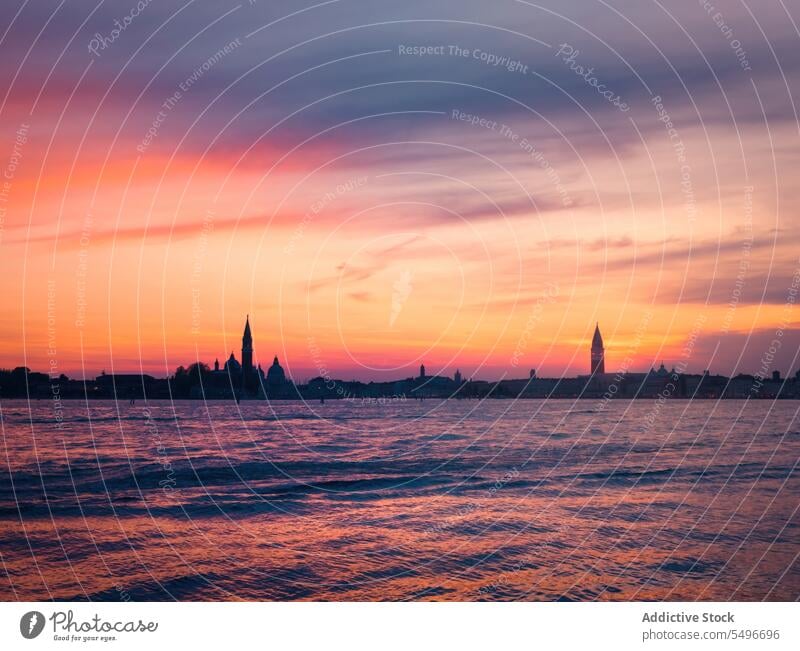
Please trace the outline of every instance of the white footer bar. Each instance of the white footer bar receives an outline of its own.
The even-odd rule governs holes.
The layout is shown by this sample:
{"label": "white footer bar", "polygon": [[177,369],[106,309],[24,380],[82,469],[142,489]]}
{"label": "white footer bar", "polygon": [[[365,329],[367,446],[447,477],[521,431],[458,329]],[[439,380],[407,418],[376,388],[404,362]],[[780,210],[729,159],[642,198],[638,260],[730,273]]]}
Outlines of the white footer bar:
{"label": "white footer bar", "polygon": [[637,649],[800,649],[800,603],[321,603],[126,603],[0,603],[0,649],[96,648],[150,650],[161,649],[323,649],[327,651],[450,649],[466,650],[507,649]]}

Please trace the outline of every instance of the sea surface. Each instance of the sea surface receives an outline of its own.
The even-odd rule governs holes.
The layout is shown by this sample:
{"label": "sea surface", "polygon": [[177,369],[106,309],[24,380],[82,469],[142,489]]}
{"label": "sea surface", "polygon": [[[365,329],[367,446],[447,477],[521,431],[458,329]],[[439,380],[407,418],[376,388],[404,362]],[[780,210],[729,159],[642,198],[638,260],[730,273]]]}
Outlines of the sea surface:
{"label": "sea surface", "polygon": [[800,422],[798,402],[525,400],[396,401],[383,404],[329,401],[325,404],[246,402],[62,402],[2,401],[2,448],[0,464],[0,600],[797,600],[800,596]]}

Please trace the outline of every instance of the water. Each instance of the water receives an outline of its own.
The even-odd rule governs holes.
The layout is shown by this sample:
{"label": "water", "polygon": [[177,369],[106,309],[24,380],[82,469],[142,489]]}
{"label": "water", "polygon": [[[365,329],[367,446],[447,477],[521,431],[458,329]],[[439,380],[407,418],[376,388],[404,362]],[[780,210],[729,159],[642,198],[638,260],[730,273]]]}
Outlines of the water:
{"label": "water", "polygon": [[800,423],[797,402],[597,402],[595,401],[411,401],[386,404],[218,403],[66,403],[3,401],[0,476],[0,599],[183,600],[616,600],[797,600],[799,596]]}

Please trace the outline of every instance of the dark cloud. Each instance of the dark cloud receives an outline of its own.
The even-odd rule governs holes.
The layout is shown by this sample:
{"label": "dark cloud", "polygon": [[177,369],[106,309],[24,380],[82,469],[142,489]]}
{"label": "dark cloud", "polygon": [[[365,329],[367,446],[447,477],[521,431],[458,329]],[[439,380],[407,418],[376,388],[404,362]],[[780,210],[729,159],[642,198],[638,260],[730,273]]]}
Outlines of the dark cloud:
{"label": "dark cloud", "polygon": [[[96,56],[88,51],[92,38],[111,36],[115,21],[125,21],[137,4],[123,0],[112,4],[33,2],[19,13],[3,44],[5,81],[11,81],[23,59],[24,95],[16,100],[31,103],[42,88],[66,88],[78,80],[90,60],[93,65],[80,88],[96,102],[101,88],[114,104],[114,115],[104,118],[120,123],[119,105],[134,107],[129,126],[137,134],[152,118],[153,110],[223,46],[239,38],[241,46],[214,64],[186,94],[175,117],[188,122],[213,105],[201,124],[206,135],[215,134],[232,118],[235,126],[224,136],[247,144],[297,110],[283,128],[310,134],[360,116],[412,110],[447,111],[456,106],[507,121],[538,111],[565,132],[600,129],[610,134],[615,148],[637,140],[626,118],[633,116],[645,131],[662,128],[653,118],[648,91],[661,95],[684,129],[702,124],[760,121],[761,111],[749,78],[719,27],[696,2],[667,10],[649,3],[619,2],[610,7],[582,2],[549,2],[536,6],[521,2],[333,2],[311,9],[313,2],[150,2],[118,37]],[[766,113],[771,120],[794,118],[794,107],[784,86],[784,74],[793,92],[798,62],[793,33],[780,5],[752,7],[758,25],[736,2],[719,2],[719,7],[757,74],[757,87],[767,94]],[[469,56],[434,55],[421,57],[398,54],[399,45],[457,46],[519,61],[528,72],[511,72]],[[634,107],[629,115],[621,115],[555,53],[562,42],[580,51],[576,61]],[[383,138],[401,137],[422,126],[416,116],[381,125]],[[17,10],[11,3],[1,9],[9,23]],[[24,55],[38,36],[36,46],[26,60]],[[363,123],[354,137],[365,135]],[[186,143],[198,147],[202,138]]]}

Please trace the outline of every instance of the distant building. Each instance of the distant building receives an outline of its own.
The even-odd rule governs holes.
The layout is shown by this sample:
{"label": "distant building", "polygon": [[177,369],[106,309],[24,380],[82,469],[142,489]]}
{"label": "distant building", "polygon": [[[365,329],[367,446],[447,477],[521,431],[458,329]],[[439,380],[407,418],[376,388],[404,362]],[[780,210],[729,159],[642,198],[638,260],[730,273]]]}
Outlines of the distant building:
{"label": "distant building", "polygon": [[[666,368],[663,362],[662,362],[658,370],[651,367],[650,375],[660,377],[665,377],[671,374]],[[674,375],[674,367],[672,372]]]}
{"label": "distant building", "polygon": [[280,365],[277,355],[274,358],[273,363],[267,372],[266,379],[268,386],[279,386],[285,384],[286,382],[285,372]]}
{"label": "distant building", "polygon": [[237,360],[232,351],[221,369],[218,359],[214,360],[213,370],[208,373],[207,381],[203,387],[193,387],[193,391],[197,397],[219,398],[242,397],[264,397],[264,391],[265,377],[260,365],[254,366],[254,350],[252,333],[248,315],[247,315],[242,337],[241,362]]}
{"label": "distant building", "polygon": [[599,323],[597,323],[592,342],[591,349],[591,375],[604,374],[605,372],[604,359],[604,346],[601,334],[599,330]]}
{"label": "distant building", "polygon": [[419,374],[419,378],[423,380],[426,376],[426,372],[424,364],[421,364],[420,367]]}
{"label": "distant building", "polygon": [[242,369],[244,378],[248,379],[252,376],[253,370],[253,341],[249,321],[249,315],[247,315],[242,340]]}
{"label": "distant building", "polygon": [[458,369],[457,369],[454,375],[454,382],[459,386],[462,382],[462,375]]}
{"label": "distant building", "polygon": [[227,374],[232,376],[240,374],[242,370],[242,366],[236,359],[232,351],[230,355],[224,366],[224,370]]}
{"label": "distant building", "polygon": [[242,340],[242,389],[247,392],[252,393],[258,389],[260,377],[256,375],[253,363],[253,341],[249,321],[249,315],[247,315]]}

